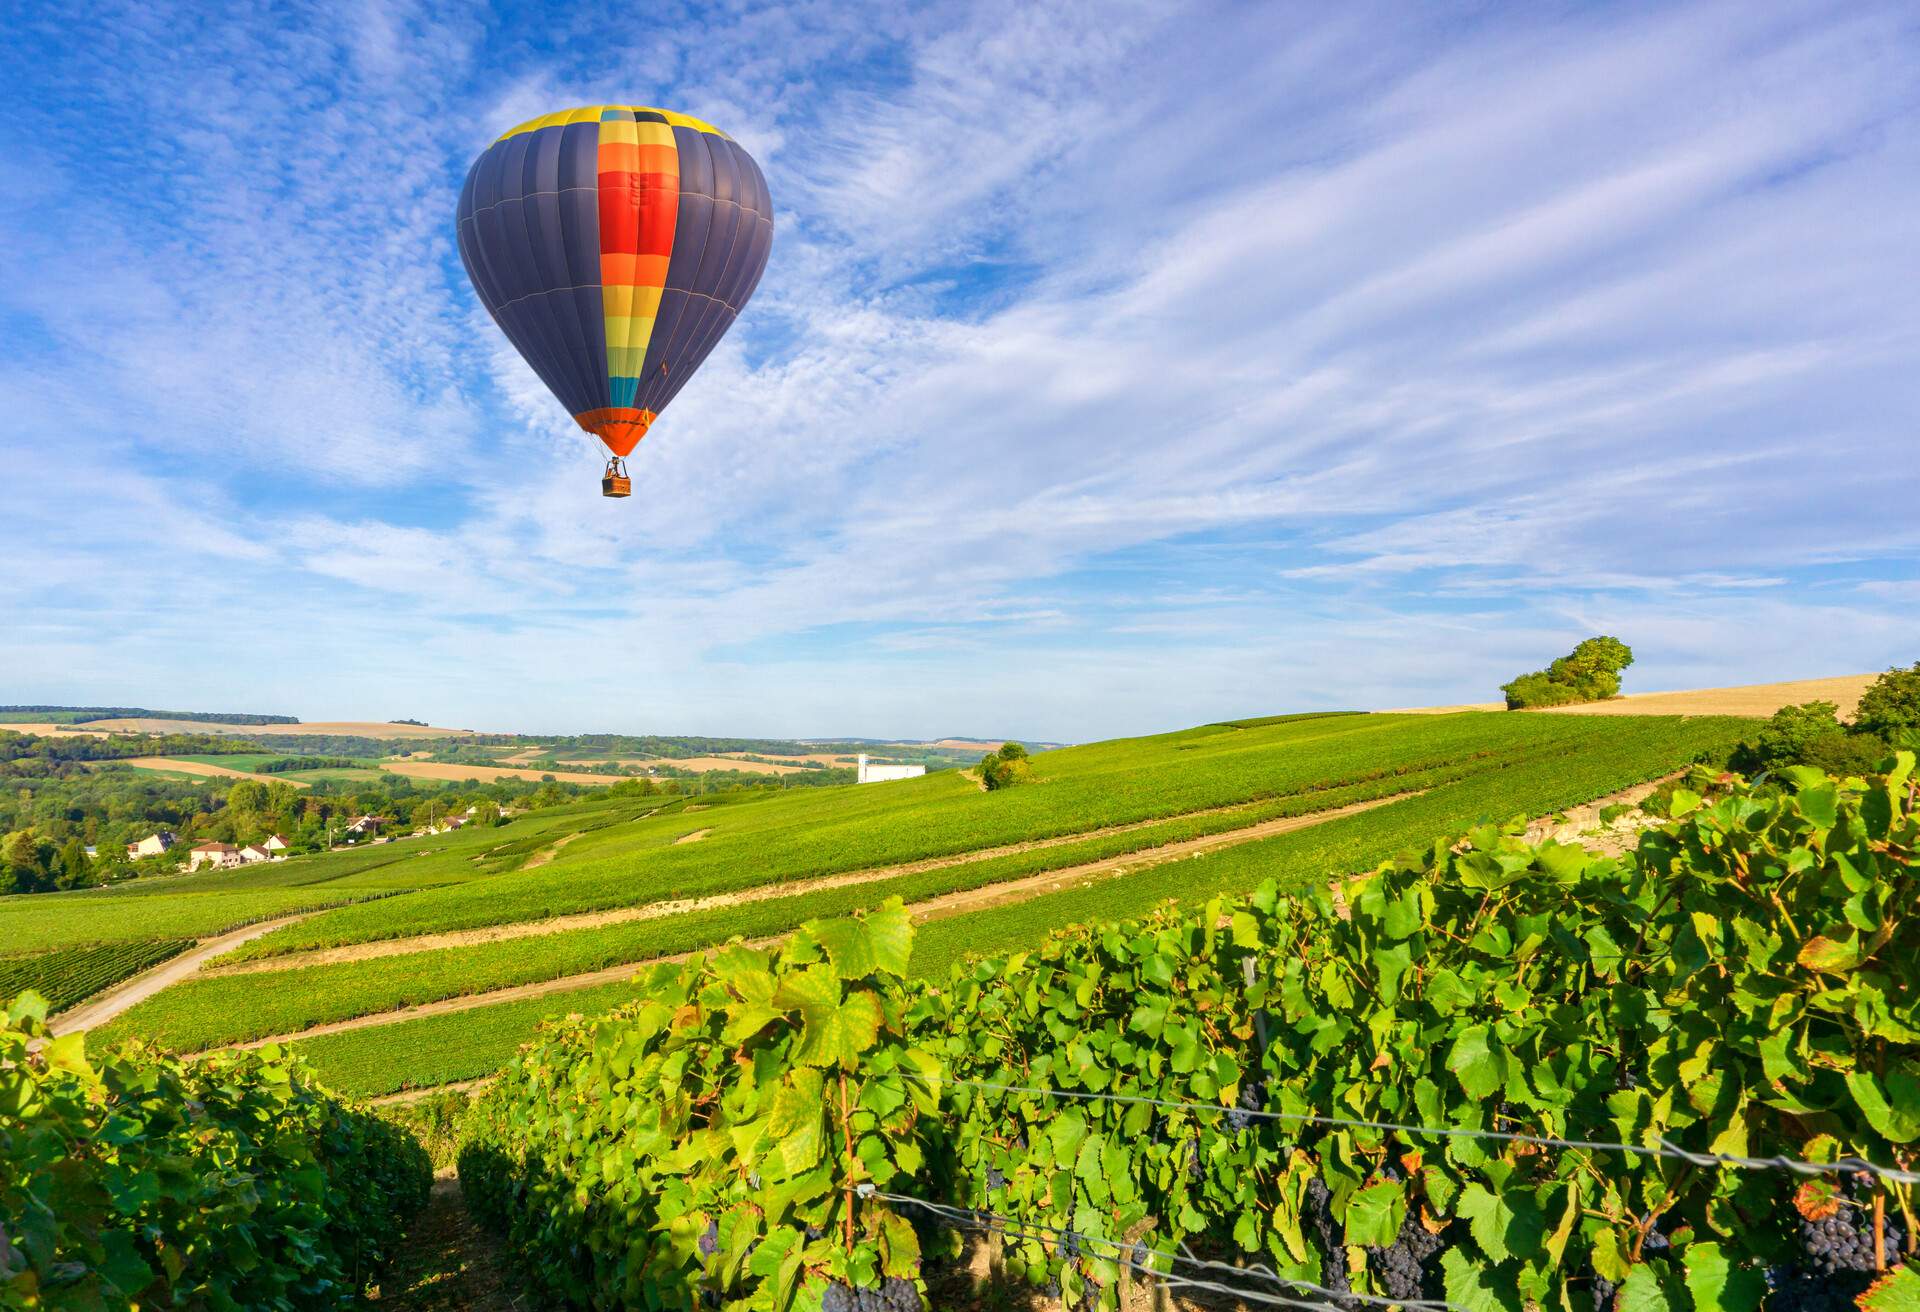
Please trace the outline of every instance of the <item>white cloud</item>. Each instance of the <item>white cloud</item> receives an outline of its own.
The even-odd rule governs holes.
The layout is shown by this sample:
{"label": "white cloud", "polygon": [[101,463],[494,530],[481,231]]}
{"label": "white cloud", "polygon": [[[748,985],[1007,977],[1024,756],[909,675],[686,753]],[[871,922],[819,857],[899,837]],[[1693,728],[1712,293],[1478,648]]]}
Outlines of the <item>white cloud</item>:
{"label": "white cloud", "polygon": [[[1380,11],[947,8],[875,16],[826,5],[730,12],[692,24],[620,25],[582,10],[529,63],[489,66],[478,30],[392,9],[273,31],[131,23],[104,54],[152,74],[98,94],[130,115],[168,105],[144,144],[170,166],[150,203],[77,208],[84,170],[58,129],[0,224],[17,251],[0,307],[52,342],[0,376],[0,450],[34,451],[79,421],[70,459],[20,467],[45,490],[108,458],[140,471],[124,496],[1,528],[37,580],[100,577],[156,614],[177,604],[372,607],[310,650],[245,638],[343,697],[390,677],[455,719],[608,713],[573,687],[587,668],[643,684],[623,725],[891,733],[964,711],[977,727],[1075,737],[1204,714],[1457,698],[1605,623],[1711,682],[1875,666],[1920,640],[1902,580],[1878,578],[1836,608],[1807,573],[1840,563],[1882,577],[1915,570],[1920,471],[1903,459],[1920,310],[1891,292],[1920,274],[1920,139],[1900,72],[1914,52],[1896,11],[1692,6],[1663,15],[1417,22]],[[594,451],[464,292],[449,246],[451,196],[469,156],[502,128],[557,103],[659,99],[723,123],[761,156],[781,210],[773,266],[746,318],[638,451],[632,502],[600,502]],[[76,668],[44,637],[0,650],[45,681]],[[178,679],[200,659],[189,626],[145,646]],[[67,615],[55,590],[14,581],[10,594]]]}

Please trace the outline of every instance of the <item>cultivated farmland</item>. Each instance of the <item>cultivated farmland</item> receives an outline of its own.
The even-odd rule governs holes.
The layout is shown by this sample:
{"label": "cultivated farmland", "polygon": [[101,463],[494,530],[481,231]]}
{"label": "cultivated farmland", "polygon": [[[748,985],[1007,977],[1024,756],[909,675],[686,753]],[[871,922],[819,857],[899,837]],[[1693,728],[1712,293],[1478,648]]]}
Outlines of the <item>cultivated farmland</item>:
{"label": "cultivated farmland", "polygon": [[181,1052],[289,1038],[342,1090],[370,1094],[476,1077],[495,1069],[545,1014],[601,1009],[626,996],[635,966],[736,938],[771,941],[806,921],[901,898],[922,925],[915,971],[935,971],[964,953],[1017,947],[1060,925],[1140,912],[1166,898],[1242,892],[1266,878],[1302,888],[1483,820],[1547,814],[1680,769],[1698,756],[1722,755],[1745,726],[1717,719],[1361,715],[1258,719],[1038,754],[1031,783],[990,794],[954,771],[888,785],[665,798],[599,798],[531,813],[506,825],[245,869],[51,898],[84,914],[43,918],[0,900],[0,928],[14,925],[35,948],[81,942],[205,936],[233,923],[315,906],[320,909],[243,946],[111,1021],[101,1038],[139,1035]]}

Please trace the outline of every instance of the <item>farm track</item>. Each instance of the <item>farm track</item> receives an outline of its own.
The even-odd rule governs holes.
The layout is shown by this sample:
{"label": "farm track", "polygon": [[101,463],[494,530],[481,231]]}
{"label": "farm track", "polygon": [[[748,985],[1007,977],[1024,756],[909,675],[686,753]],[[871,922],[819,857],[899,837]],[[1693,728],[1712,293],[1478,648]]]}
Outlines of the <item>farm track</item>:
{"label": "farm track", "polygon": [[[1279,818],[1237,829],[973,889],[953,891],[907,906],[915,921],[939,920],[968,911],[1003,905],[1034,894],[1049,893],[1122,876],[1215,849],[1299,830],[1401,801],[1418,793],[1402,793],[1303,815]],[[432,1016],[455,1013],[625,980],[651,965],[684,960],[706,949],[701,948],[583,973],[329,1022],[302,1030],[263,1037],[217,1049],[248,1049]],[[634,910],[651,912],[654,916],[796,895],[828,887],[870,882],[908,871],[891,869],[883,872],[864,872],[862,878],[839,877],[802,886],[794,883],[749,891],[753,897],[736,894],[677,905],[669,903]],[[786,932],[747,940],[748,946],[765,947],[789,937]]]}
{"label": "farm track", "polygon": [[552,861],[566,845],[588,831],[576,831],[563,836],[548,846],[535,853],[519,868],[523,870],[538,868]]}
{"label": "farm track", "polygon": [[366,1099],[367,1105],[396,1105],[416,1102],[435,1095],[457,1092],[475,1092],[491,1084],[496,1077],[491,1075],[412,1089]]}
{"label": "farm track", "polygon": [[449,1169],[435,1174],[426,1208],[412,1223],[399,1248],[392,1270],[373,1302],[377,1307],[398,1312],[512,1312],[522,1304],[511,1293],[513,1286],[500,1260],[501,1245],[481,1229],[469,1213],[456,1175]]}
{"label": "farm track", "polygon": [[92,999],[51,1018],[50,1027],[55,1036],[98,1027],[168,987],[198,973],[204,963],[247,942],[316,913],[309,911],[264,921],[202,940],[193,948],[128,979]]}
{"label": "farm track", "polygon": [[[366,960],[446,948],[463,947],[591,929],[814,893],[1116,836],[1179,820],[1227,814],[1257,806],[1260,802],[1246,802],[1057,836],[809,879],[766,884],[732,892],[448,932],[315,949],[216,966],[201,973],[201,977],[261,973]],[[1128,862],[1165,850],[1177,856],[1227,843],[1248,841],[1418,794],[1407,792],[1341,809],[1283,818],[1109,859]],[[1069,867],[1032,877],[1038,881],[1066,876],[1087,867]],[[677,841],[693,841],[693,834]]]}

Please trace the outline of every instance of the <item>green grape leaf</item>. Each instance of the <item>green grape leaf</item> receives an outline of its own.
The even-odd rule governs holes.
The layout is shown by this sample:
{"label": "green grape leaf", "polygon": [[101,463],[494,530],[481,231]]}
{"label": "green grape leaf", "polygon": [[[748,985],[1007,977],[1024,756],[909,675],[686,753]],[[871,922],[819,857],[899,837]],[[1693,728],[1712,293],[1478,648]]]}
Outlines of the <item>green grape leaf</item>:
{"label": "green grape leaf", "polygon": [[1856,1302],[1863,1312],[1920,1312],[1920,1274],[1912,1265],[1898,1268],[1875,1282]]}
{"label": "green grape leaf", "polygon": [[1447,1059],[1447,1066],[1457,1077],[1465,1093],[1471,1098],[1479,1099],[1486,1098],[1502,1086],[1505,1074],[1505,1064],[1500,1054],[1492,1049],[1489,1028],[1483,1025],[1475,1025],[1461,1032]]}
{"label": "green grape leaf", "polygon": [[1357,1191],[1349,1198],[1345,1220],[1348,1243],[1360,1245],[1386,1247],[1394,1243],[1406,1215],[1405,1187],[1396,1183],[1382,1182]]}
{"label": "green grape leaf", "polygon": [[1515,1190],[1497,1194],[1475,1181],[1463,1189],[1457,1203],[1458,1212],[1469,1220],[1471,1232],[1482,1249],[1498,1263],[1515,1256],[1529,1257],[1538,1253],[1545,1233],[1544,1217],[1531,1195]]}
{"label": "green grape leaf", "polygon": [[1724,1309],[1728,1312],[1752,1312],[1759,1308],[1766,1291],[1765,1281],[1758,1270],[1731,1262],[1719,1245],[1711,1242],[1697,1242],[1684,1249],[1685,1281],[1695,1309]]}

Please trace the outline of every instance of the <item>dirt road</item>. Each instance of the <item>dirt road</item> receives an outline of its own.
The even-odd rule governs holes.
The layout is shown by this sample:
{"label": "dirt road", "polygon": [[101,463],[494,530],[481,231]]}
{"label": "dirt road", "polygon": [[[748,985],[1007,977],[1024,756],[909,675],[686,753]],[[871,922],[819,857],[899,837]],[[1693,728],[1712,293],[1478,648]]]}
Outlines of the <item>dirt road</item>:
{"label": "dirt road", "polygon": [[301,913],[260,922],[220,935],[202,940],[193,948],[123,982],[104,993],[52,1018],[49,1026],[56,1035],[95,1028],[115,1018],[138,1003],[197,972],[204,963],[245,943],[300,920],[314,913]]}

